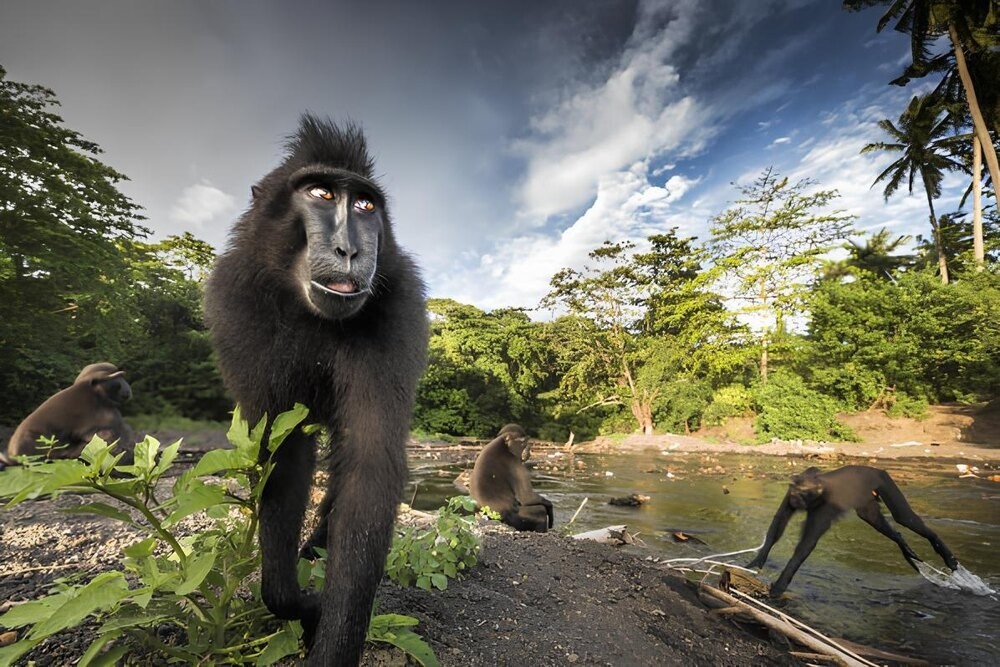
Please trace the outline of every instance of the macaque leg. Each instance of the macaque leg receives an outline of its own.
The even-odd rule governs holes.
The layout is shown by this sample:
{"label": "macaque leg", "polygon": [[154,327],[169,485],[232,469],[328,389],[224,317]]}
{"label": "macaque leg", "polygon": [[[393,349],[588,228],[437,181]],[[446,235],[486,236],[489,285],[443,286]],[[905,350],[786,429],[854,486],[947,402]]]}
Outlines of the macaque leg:
{"label": "macaque leg", "polygon": [[870,502],[856,510],[858,516],[882,534],[895,542],[899,547],[904,557],[913,568],[918,569],[914,561],[922,561],[919,557],[906,542],[904,538],[888,523],[881,511],[878,501],[873,497]]}
{"label": "macaque leg", "polygon": [[778,578],[770,588],[770,596],[776,597],[783,593],[799,568],[811,553],[822,535],[828,530],[838,513],[835,507],[829,506],[822,506],[809,512],[803,528],[802,536],[786,566]]}
{"label": "macaque leg", "polygon": [[890,480],[876,491],[897,523],[909,529],[928,540],[936,552],[950,569],[954,570],[958,569],[958,561],[950,550],[938,536],[938,535],[925,525],[921,518],[914,512],[897,486]]}

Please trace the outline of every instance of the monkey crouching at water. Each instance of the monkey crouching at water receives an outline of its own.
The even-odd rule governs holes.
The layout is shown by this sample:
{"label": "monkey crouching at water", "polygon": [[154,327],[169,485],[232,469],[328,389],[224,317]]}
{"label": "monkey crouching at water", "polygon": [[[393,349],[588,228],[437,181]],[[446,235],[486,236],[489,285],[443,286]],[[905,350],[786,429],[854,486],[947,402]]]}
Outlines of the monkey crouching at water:
{"label": "monkey crouching at water", "polygon": [[941,539],[914,512],[897,486],[886,471],[868,466],[850,465],[824,473],[813,466],[794,476],[787,492],[770,525],[764,543],[757,556],[748,564],[748,568],[760,568],[765,564],[772,546],[780,539],[791,516],[798,510],[807,510],[802,536],[785,568],[770,589],[770,596],[778,596],[786,589],[796,572],[815,547],[819,539],[841,515],[853,508],[859,517],[898,545],[905,559],[914,569],[918,569],[916,563],[921,560],[904,539],[888,522],[880,510],[879,500],[885,504],[895,521],[927,539],[948,567],[956,571],[959,562]]}
{"label": "monkey crouching at water", "polygon": [[471,494],[480,507],[486,506],[499,513],[503,522],[521,531],[545,532],[555,524],[552,502],[533,491],[528,471],[524,464],[525,452],[530,450],[530,442],[522,427],[515,424],[508,424],[501,429],[496,438],[486,445],[480,453],[474,466],[470,482]]}
{"label": "monkey crouching at water", "polygon": [[[54,394],[23,420],[13,433],[5,454],[0,452],[0,468],[18,464],[15,457],[22,455],[44,454],[48,459],[70,459],[78,457],[95,435],[110,443],[117,441],[116,451],[125,450],[130,458],[134,440],[133,433],[121,416],[120,406],[132,397],[131,388],[124,376],[124,372],[110,363],[102,362],[85,366],[72,385]],[[38,442],[43,437],[55,439],[56,444],[50,447]]]}

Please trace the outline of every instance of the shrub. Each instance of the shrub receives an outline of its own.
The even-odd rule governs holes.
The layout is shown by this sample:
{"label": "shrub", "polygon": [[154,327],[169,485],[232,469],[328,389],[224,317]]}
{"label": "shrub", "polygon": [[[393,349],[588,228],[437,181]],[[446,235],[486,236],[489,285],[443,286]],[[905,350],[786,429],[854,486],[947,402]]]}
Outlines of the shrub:
{"label": "shrub", "polygon": [[466,515],[475,511],[475,502],[471,497],[459,496],[450,499],[446,506],[439,510],[435,522],[425,529],[412,526],[399,528],[386,563],[386,575],[403,586],[415,586],[427,590],[434,588],[446,590],[449,578],[456,578],[459,573],[476,564],[480,545],[479,538],[472,532],[471,527],[476,518]]}
{"label": "shrub", "polygon": [[895,395],[894,400],[889,406],[887,410],[887,414],[892,417],[907,417],[915,419],[923,419],[929,416],[928,409],[929,405],[926,399],[921,397],[913,397],[904,393],[899,393]]}
{"label": "shrub", "polygon": [[787,440],[794,439],[821,440],[858,440],[857,435],[849,428],[836,420],[837,404],[835,400],[808,388],[799,376],[779,371],[771,374],[768,382],[755,385],[752,391],[756,413],[755,428],[758,442],[767,442],[775,438]]}
{"label": "shrub", "polygon": [[734,384],[717,389],[713,394],[711,401],[702,414],[702,423],[710,426],[723,424],[726,420],[732,417],[749,416],[752,412],[753,399],[750,390],[742,385]]}

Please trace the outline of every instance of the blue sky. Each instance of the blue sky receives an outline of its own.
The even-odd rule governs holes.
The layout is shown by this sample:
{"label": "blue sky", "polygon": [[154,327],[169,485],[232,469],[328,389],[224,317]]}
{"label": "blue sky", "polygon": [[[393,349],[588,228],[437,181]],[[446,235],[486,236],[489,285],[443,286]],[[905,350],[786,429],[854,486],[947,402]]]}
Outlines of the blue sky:
{"label": "blue sky", "polygon": [[[848,14],[837,0],[732,0],[622,1],[600,0],[302,1],[5,0],[0,9],[0,62],[12,80],[45,85],[56,92],[66,124],[102,146],[104,161],[131,177],[121,188],[143,208],[156,238],[188,231],[222,249],[229,227],[249,201],[249,186],[280,161],[282,144],[304,110],[364,125],[401,241],[419,259],[433,297],[449,297],[487,309],[506,306],[535,307],[558,268],[583,265],[588,251],[606,241],[635,240],[677,226],[682,234],[706,239],[710,220],[739,195],[731,183],[748,183],[770,164],[793,179],[808,177],[842,194],[835,206],[858,216],[857,228],[929,234],[923,190],[885,202],[872,181],[891,158],[858,154],[862,145],[882,138],[875,122],[898,116],[918,87],[903,89],[887,85],[909,61],[909,38],[891,31],[875,34],[879,9]],[[950,176],[939,212],[956,210],[965,182]]]}

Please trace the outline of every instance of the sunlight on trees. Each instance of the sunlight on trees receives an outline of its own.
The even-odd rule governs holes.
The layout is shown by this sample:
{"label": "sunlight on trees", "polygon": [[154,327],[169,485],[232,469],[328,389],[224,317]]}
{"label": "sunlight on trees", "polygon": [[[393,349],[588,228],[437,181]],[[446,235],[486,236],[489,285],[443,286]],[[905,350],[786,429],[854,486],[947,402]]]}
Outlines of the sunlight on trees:
{"label": "sunlight on trees", "polygon": [[742,195],[730,208],[713,219],[708,247],[715,264],[707,274],[731,300],[734,312],[744,317],[756,334],[756,343],[759,348],[759,375],[765,383],[768,377],[770,347],[776,333],[784,332],[791,321],[804,313],[804,302],[824,255],[841,243],[851,232],[852,216],[837,210],[829,211],[829,205],[838,197],[835,190],[806,191],[814,184],[806,179],[792,184],[769,167],[750,185],[738,187]]}

